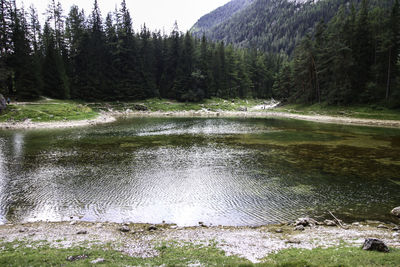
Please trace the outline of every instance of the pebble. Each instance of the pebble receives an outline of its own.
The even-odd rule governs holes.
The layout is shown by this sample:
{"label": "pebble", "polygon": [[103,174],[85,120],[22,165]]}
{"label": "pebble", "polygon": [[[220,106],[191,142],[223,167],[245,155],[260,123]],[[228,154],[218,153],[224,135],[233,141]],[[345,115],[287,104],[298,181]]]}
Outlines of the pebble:
{"label": "pebble", "polygon": [[337,225],[336,222],[335,222],[332,220],[325,220],[324,223],[326,226],[336,226]]}
{"label": "pebble", "polygon": [[148,231],[156,231],[157,229],[158,228],[154,225],[152,225],[148,227]]}
{"label": "pebble", "polygon": [[128,226],[124,225],[120,228],[118,229],[122,232],[129,232],[130,230],[130,228]]}

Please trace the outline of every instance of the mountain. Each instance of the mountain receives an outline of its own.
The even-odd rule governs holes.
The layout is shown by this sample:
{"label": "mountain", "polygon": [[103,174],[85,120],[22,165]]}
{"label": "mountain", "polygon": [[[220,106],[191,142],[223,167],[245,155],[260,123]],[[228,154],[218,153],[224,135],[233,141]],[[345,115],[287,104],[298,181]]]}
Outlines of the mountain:
{"label": "mountain", "polygon": [[[308,33],[312,33],[317,23],[323,20],[327,22],[336,14],[340,6],[344,4],[358,6],[362,0],[255,0],[251,1],[247,0],[235,0],[202,17],[193,27],[191,31],[194,35],[200,37],[205,33],[206,37],[214,41],[221,41],[234,44],[240,47],[249,47],[259,49],[266,52],[291,54],[299,41]],[[391,6],[394,1],[369,0],[371,6],[384,5]]]}
{"label": "mountain", "polygon": [[199,19],[196,24],[192,27],[191,31],[199,36],[204,32],[206,32],[212,28],[230,19],[231,17],[245,8],[256,0],[233,0],[222,6]]}

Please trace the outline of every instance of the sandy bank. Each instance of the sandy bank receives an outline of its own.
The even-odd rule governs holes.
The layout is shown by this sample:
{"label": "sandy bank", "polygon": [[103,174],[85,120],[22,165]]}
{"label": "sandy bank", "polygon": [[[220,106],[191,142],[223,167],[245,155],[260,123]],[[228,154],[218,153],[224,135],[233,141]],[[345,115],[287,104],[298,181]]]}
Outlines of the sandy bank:
{"label": "sandy bank", "polygon": [[166,112],[134,112],[130,111],[122,112],[115,111],[103,112],[96,118],[91,120],[71,121],[43,122],[33,122],[29,120],[22,122],[4,122],[0,123],[0,129],[32,129],[55,128],[67,128],[78,127],[102,124],[114,122],[119,118],[142,117],[159,117],[196,118],[198,117],[209,118],[283,118],[301,120],[322,123],[353,125],[366,126],[381,127],[400,128],[400,120],[387,120],[367,119],[343,117],[316,115],[304,115],[270,111],[249,111],[245,112],[233,111],[228,111],[212,112],[203,110],[201,111],[188,111]]}
{"label": "sandy bank", "polygon": [[[360,247],[366,238],[372,237],[382,239],[390,248],[400,248],[400,236],[399,232],[392,231],[392,225],[387,225],[389,229],[379,229],[372,223],[365,223],[353,225],[347,230],[337,227],[320,226],[306,227],[306,231],[293,231],[293,226],[283,225],[272,225],[257,227],[190,227],[184,228],[173,225],[157,225],[155,230],[149,230],[149,225],[141,224],[129,224],[130,232],[120,232],[122,225],[113,223],[64,222],[56,223],[32,223],[0,226],[0,239],[4,242],[20,241],[31,242],[47,240],[53,247],[64,248],[82,245],[84,246],[113,244],[114,248],[135,257],[157,257],[158,251],[154,249],[162,242],[174,241],[183,244],[187,242],[203,245],[216,242],[218,247],[223,250],[229,255],[238,255],[246,258],[254,262],[258,262],[269,254],[288,248],[301,248],[310,249],[318,247],[334,247],[344,243],[349,246]],[[77,234],[81,231],[86,231],[86,234]]]}

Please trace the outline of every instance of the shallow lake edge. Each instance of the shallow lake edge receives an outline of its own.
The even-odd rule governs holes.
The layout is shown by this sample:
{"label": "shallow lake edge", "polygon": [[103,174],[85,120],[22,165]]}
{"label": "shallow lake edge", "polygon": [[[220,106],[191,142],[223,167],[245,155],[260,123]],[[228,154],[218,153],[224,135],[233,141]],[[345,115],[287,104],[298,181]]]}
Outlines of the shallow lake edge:
{"label": "shallow lake edge", "polygon": [[0,122],[0,129],[10,130],[27,129],[47,129],[70,128],[90,126],[112,123],[121,118],[145,118],[149,117],[156,118],[237,118],[271,118],[290,119],[322,123],[346,125],[364,126],[390,128],[400,128],[400,120],[390,120],[368,119],[336,116],[314,115],[305,115],[281,112],[269,111],[258,112],[246,111],[241,112],[227,111],[214,112],[212,111],[183,111],[169,112],[133,111],[135,112],[127,111],[123,112],[114,111],[110,112],[101,112],[98,117],[94,119],[73,121],[36,122],[32,122],[29,120],[22,122]]}

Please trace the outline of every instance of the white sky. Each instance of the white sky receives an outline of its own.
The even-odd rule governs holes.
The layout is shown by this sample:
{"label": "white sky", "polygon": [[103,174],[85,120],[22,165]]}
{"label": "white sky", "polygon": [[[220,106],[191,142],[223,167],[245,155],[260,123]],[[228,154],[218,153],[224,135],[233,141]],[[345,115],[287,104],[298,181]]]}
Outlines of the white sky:
{"label": "white sky", "polygon": [[[167,34],[170,32],[176,19],[180,30],[184,32],[190,29],[193,25],[200,17],[221,6],[230,1],[228,0],[126,0],[127,5],[133,20],[133,26],[137,31],[145,23],[147,28],[151,30],[165,30]],[[93,7],[94,0],[59,0],[62,5],[64,11],[64,15],[68,15],[71,5],[76,4],[80,9],[84,9],[87,17],[90,14]],[[44,13],[50,1],[51,0],[17,0],[17,5],[23,3],[26,10],[32,4],[36,7],[40,16],[40,20],[44,22]],[[104,19],[108,12],[115,10],[115,6],[120,7],[121,0],[98,0],[99,5]]]}

